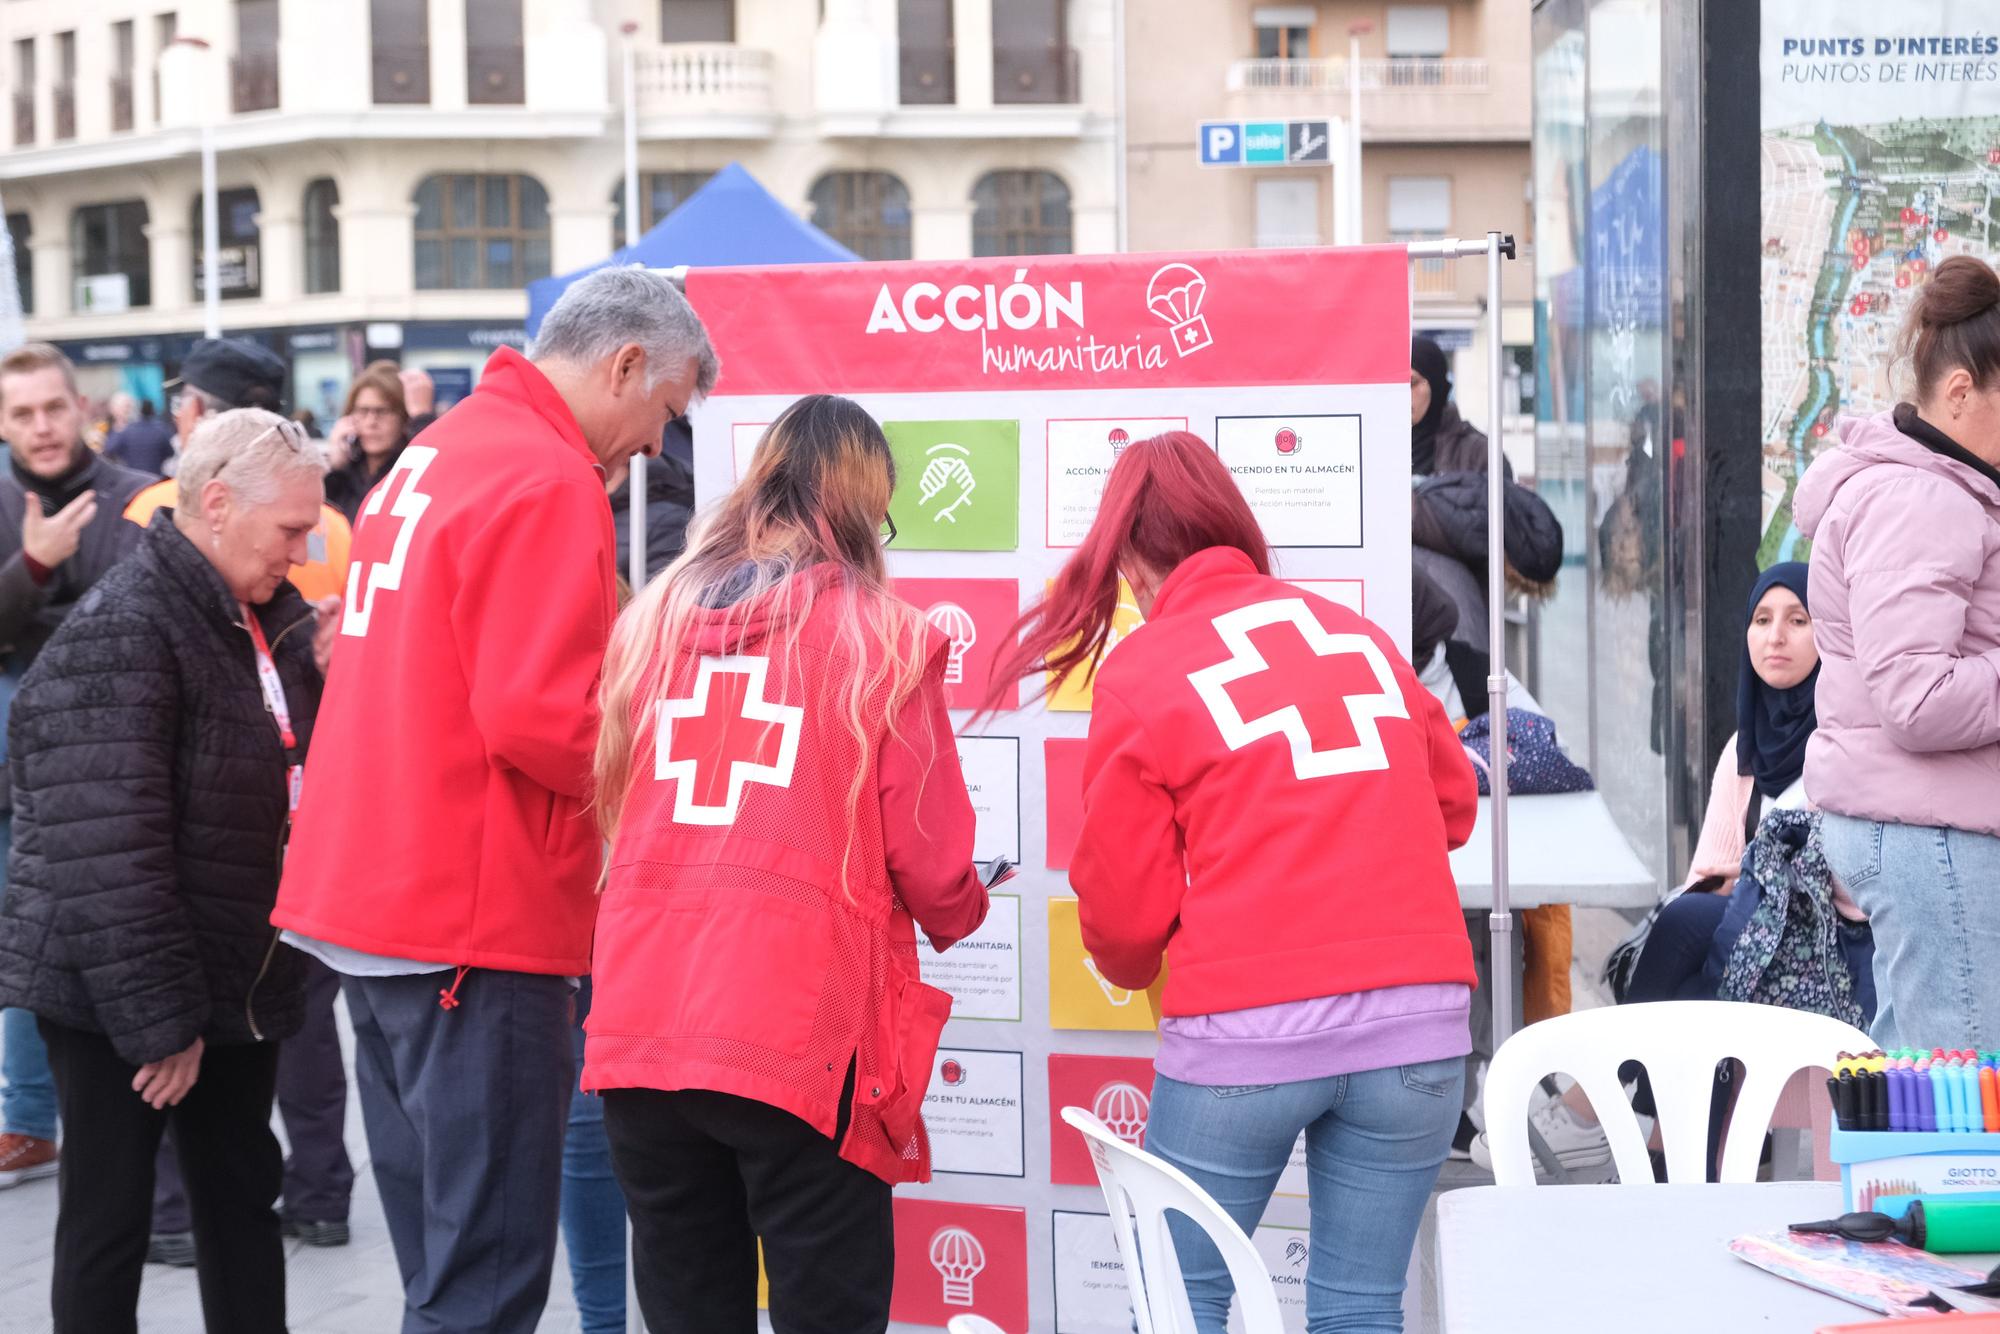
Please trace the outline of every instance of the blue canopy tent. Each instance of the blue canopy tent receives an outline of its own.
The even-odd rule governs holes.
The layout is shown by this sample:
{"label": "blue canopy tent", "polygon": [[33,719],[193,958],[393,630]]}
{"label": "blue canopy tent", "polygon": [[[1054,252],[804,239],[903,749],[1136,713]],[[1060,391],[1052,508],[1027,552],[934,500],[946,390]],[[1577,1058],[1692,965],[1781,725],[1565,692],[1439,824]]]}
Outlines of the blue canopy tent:
{"label": "blue canopy tent", "polygon": [[640,264],[652,267],[775,264],[851,261],[859,257],[798,216],[763,187],[747,170],[732,162],[631,246],[622,248],[603,261],[572,272],[542,279],[528,285],[529,308],[526,325],[530,338],[566,287],[588,274],[606,266]]}

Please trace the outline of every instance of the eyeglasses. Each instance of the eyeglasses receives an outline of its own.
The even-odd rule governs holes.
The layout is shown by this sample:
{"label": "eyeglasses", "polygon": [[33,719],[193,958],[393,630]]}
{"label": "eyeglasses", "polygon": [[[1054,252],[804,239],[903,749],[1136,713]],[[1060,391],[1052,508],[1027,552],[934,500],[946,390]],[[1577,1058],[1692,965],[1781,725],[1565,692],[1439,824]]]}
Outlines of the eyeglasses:
{"label": "eyeglasses", "polygon": [[897,529],[893,517],[885,516],[883,527],[884,531],[880,534],[882,545],[886,547],[894,543],[897,536]]}
{"label": "eyeglasses", "polygon": [[293,452],[316,460],[320,457],[317,447],[302,425],[287,419],[282,419],[233,451],[216,470],[212,477],[219,478],[235,460],[241,457],[275,433]]}
{"label": "eyeglasses", "polygon": [[358,418],[392,418],[401,415],[392,408],[384,406],[357,406],[349,415]]}

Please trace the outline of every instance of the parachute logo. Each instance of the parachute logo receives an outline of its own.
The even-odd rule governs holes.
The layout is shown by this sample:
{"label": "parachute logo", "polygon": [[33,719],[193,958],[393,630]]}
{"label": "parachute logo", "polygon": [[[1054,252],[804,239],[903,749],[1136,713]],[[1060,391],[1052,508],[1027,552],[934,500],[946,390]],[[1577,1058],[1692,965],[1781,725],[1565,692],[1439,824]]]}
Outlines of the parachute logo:
{"label": "parachute logo", "polygon": [[1130,434],[1124,427],[1114,427],[1109,431],[1108,440],[1114,461],[1119,458],[1130,443]]}
{"label": "parachute logo", "polygon": [[1155,272],[1148,284],[1146,299],[1149,312],[1169,325],[1177,355],[1184,357],[1211,346],[1213,340],[1202,310],[1206,293],[1206,280],[1198,271],[1184,263],[1176,262],[1165,265]]}
{"label": "parachute logo", "polygon": [[969,503],[978,485],[969,464],[970,451],[958,444],[943,442],[930,446],[926,451],[928,461],[920,477],[920,506],[927,507],[942,496],[946,503],[931,516],[933,522],[956,522],[955,511]]}
{"label": "parachute logo", "polygon": [[1130,1083],[1119,1081],[1108,1084],[1098,1091],[1093,1101],[1092,1112],[1116,1136],[1134,1147],[1142,1147],[1150,1111],[1150,1101],[1145,1093]]}
{"label": "parachute logo", "polygon": [[942,1279],[942,1300],[947,1305],[969,1307],[973,1305],[975,1279],[986,1266],[987,1258],[982,1245],[971,1232],[961,1227],[953,1226],[942,1229],[933,1236],[928,1249],[928,1259]]}
{"label": "parachute logo", "polygon": [[962,684],[964,680],[965,657],[977,640],[976,626],[972,617],[962,606],[946,600],[930,606],[924,613],[927,622],[945,636],[949,643],[949,652],[945,680],[948,685]]}

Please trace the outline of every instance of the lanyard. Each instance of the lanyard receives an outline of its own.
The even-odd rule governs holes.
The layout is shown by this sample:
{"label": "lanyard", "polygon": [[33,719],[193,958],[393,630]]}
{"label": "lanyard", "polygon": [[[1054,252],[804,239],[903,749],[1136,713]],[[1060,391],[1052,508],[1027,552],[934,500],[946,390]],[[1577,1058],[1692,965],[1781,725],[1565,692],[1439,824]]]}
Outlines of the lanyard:
{"label": "lanyard", "polygon": [[[274,659],[259,621],[248,606],[243,606],[245,624],[250,634],[255,652],[258,678],[267,708],[275,720],[288,762],[297,748],[297,742],[282,684]],[[297,811],[301,794],[303,766],[297,763],[289,763],[287,771],[288,809],[293,815]]]}

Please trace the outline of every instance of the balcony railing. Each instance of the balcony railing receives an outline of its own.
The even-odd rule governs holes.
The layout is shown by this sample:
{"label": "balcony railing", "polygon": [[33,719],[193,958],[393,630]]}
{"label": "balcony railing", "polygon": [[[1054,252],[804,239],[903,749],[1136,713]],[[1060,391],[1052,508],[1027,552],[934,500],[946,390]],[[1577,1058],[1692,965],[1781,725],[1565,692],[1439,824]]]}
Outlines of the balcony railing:
{"label": "balcony railing", "polygon": [[1073,47],[1053,43],[1046,45],[1014,48],[995,46],[993,98],[996,105],[1033,104],[1075,104],[1079,99],[1078,55]]}
{"label": "balcony railing", "polygon": [[373,101],[377,104],[427,104],[430,100],[430,50],[427,45],[411,47],[375,46],[372,53],[372,77]]}
{"label": "balcony railing", "polygon": [[[1355,62],[1362,91],[1485,92],[1489,86],[1489,62],[1476,58],[1388,58]],[[1350,62],[1344,59],[1252,59],[1233,62],[1228,71],[1227,86],[1231,92],[1275,90],[1344,93],[1350,91]]]}
{"label": "balcony railing", "polygon": [[774,110],[772,53],[725,43],[676,43],[641,49],[636,54],[636,88],[638,111],[645,115],[762,114]]}
{"label": "balcony railing", "polygon": [[276,110],[280,104],[278,55],[273,51],[237,54],[230,59],[232,109],[237,113]]}
{"label": "balcony railing", "polygon": [[111,127],[114,132],[123,132],[132,130],[134,126],[134,96],[133,77],[129,72],[110,76],[110,91]]}
{"label": "balcony railing", "polygon": [[949,105],[955,102],[955,50],[950,46],[918,46],[905,44],[900,47],[900,103],[904,105]]}
{"label": "balcony railing", "polygon": [[76,104],[74,84],[59,84],[53,88],[53,138],[57,141],[73,140],[76,136]]}
{"label": "balcony railing", "polygon": [[36,136],[35,98],[32,90],[20,89],[13,94],[13,108],[14,118],[13,141],[16,146],[28,146],[34,143]]}
{"label": "balcony railing", "polygon": [[492,105],[522,105],[525,101],[525,79],[524,48],[519,43],[492,46],[476,45],[468,46],[468,101],[473,104]]}

